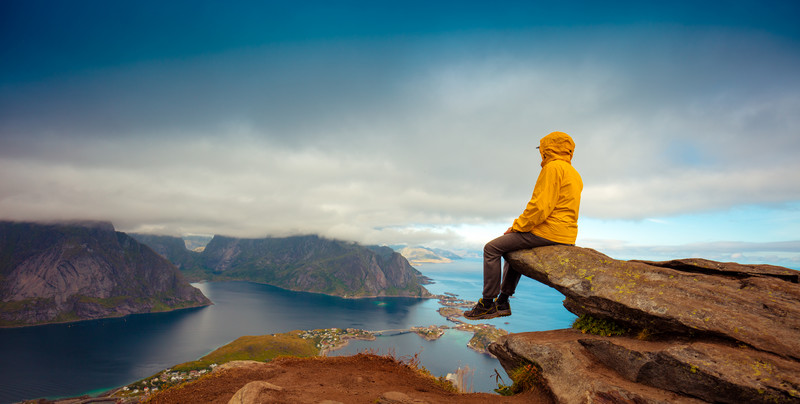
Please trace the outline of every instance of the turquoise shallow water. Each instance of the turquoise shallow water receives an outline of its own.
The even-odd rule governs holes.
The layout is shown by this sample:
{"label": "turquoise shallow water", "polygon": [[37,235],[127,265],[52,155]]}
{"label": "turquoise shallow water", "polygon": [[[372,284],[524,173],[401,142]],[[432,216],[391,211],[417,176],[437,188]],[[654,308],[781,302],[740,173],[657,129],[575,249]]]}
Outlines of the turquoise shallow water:
{"label": "turquoise shallow water", "polygon": [[[522,277],[515,296],[510,300],[512,309],[512,316],[490,320],[485,322],[512,332],[536,331],[566,328],[570,327],[576,317],[563,307],[562,302],[564,298],[559,292],[527,277]],[[482,262],[461,260],[445,264],[434,264],[419,266],[418,269],[425,275],[434,279],[437,283],[425,286],[433,294],[442,294],[448,292],[457,294],[460,298],[473,301],[480,298],[483,287]]]}
{"label": "turquoise shallow water", "polygon": [[[358,328],[370,330],[402,329],[417,325],[448,324],[436,311],[440,306],[437,301],[410,298],[362,299],[344,299],[323,295],[288,291],[269,286],[243,282],[221,282],[196,284],[215,304],[209,307],[166,313],[134,315],[120,318],[12,329],[0,329],[0,404],[33,398],[73,396],[128,384],[176,364],[196,359],[216,348],[244,335],[259,335],[285,332],[297,329],[340,328]],[[468,349],[466,343],[472,334],[450,329],[442,338],[436,341],[426,341],[414,334],[383,336],[374,341],[353,341],[346,349],[333,354],[348,354],[371,350],[407,357],[419,352],[423,365],[438,377],[466,365],[475,370],[473,378],[475,391],[489,391],[496,386],[493,376],[495,368],[505,375],[496,360]],[[511,332],[543,330],[569,327],[574,317],[561,306],[562,295],[532,280],[523,277],[516,297],[511,300],[513,316],[488,322]],[[482,288],[482,277],[479,261],[458,261],[453,263],[419,266],[420,271],[437,282],[426,286],[433,293],[451,292],[468,299],[477,299]]]}

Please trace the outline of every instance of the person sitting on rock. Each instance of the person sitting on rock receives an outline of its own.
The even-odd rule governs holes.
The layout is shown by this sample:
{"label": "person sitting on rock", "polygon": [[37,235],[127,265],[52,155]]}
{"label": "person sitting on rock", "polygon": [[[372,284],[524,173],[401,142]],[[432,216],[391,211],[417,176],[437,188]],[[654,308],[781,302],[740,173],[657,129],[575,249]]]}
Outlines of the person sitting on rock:
{"label": "person sitting on rock", "polygon": [[504,234],[486,244],[484,250],[484,283],[483,296],[471,310],[464,313],[464,317],[471,320],[487,319],[511,315],[510,305],[508,300],[515,290],[522,275],[508,264],[507,260],[501,272],[501,258],[505,254],[513,251],[551,245],[574,245],[577,235],[577,224],[581,193],[583,186],[581,177],[571,163],[575,145],[573,140],[568,134],[561,132],[552,132],[540,140],[539,151],[542,157],[541,168],[532,196],[525,209]]}

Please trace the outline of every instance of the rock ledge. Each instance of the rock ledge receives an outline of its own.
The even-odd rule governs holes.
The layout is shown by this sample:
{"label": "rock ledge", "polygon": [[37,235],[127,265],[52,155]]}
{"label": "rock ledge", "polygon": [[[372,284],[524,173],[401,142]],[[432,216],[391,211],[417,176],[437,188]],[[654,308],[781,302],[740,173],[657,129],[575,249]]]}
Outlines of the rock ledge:
{"label": "rock ledge", "polygon": [[662,262],[614,260],[594,250],[576,247],[553,246],[514,252],[507,258],[521,273],[559,290],[565,297],[564,306],[573,313],[615,322],[629,331],[624,337],[601,337],[570,330],[514,334],[501,338],[489,348],[508,372],[523,364],[533,363],[541,370],[543,383],[556,402],[650,403],[699,402],[743,403],[800,403],[800,272],[776,266],[723,263],[699,259],[687,259]]}

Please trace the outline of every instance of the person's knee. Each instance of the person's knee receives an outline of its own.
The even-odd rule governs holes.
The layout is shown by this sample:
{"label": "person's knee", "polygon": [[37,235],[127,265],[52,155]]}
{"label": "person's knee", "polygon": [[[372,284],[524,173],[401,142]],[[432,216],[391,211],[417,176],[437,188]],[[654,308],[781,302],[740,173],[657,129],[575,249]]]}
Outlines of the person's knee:
{"label": "person's knee", "polygon": [[490,243],[485,244],[483,252],[485,258],[486,257],[493,257],[491,258],[503,256],[501,255],[504,253],[491,242],[488,242]]}

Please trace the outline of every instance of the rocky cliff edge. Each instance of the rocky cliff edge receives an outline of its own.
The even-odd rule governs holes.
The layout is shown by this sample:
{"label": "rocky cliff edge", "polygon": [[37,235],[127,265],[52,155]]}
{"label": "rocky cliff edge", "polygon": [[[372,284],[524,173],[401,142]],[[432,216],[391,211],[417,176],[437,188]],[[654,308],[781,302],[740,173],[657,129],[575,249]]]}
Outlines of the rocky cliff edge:
{"label": "rocky cliff edge", "polygon": [[800,396],[800,272],[778,266],[723,263],[699,259],[685,259],[661,262],[615,260],[592,249],[562,246],[554,246],[514,252],[507,259],[523,274],[558,290],[565,296],[564,307],[601,329],[611,327],[615,336],[599,336],[574,329],[512,334],[501,338],[488,348],[509,372],[532,363],[538,371],[540,385],[559,403],[692,403],[705,402],[728,403],[799,403]]}

